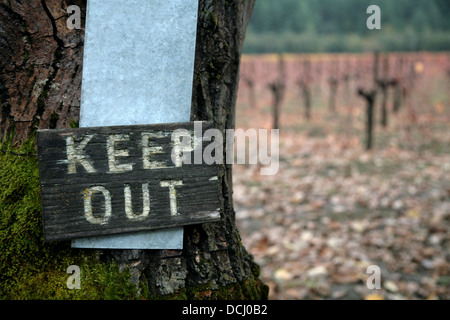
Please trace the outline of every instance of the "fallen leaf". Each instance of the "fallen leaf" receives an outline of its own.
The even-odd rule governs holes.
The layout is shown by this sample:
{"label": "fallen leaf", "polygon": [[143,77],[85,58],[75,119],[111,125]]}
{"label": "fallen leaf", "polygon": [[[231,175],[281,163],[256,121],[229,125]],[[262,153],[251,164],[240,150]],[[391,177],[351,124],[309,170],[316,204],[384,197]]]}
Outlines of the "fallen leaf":
{"label": "fallen leaf", "polygon": [[341,289],[343,290],[340,290],[333,292],[331,296],[332,296],[333,299],[338,299],[342,298],[346,295],[348,291],[345,289]]}
{"label": "fallen leaf", "polygon": [[359,274],[355,273],[343,273],[339,274],[334,274],[332,277],[335,283],[342,284],[351,283],[355,283],[359,281],[361,277],[360,276]]}
{"label": "fallen leaf", "polygon": [[298,191],[300,192],[297,192],[292,196],[290,200],[292,204],[298,204],[302,203],[305,199],[305,195],[302,191]]}
{"label": "fallen leaf", "polygon": [[420,218],[421,214],[421,213],[418,209],[414,208],[409,210],[408,210],[406,214],[407,217],[412,218]]}
{"label": "fallen leaf", "polygon": [[390,293],[392,294],[387,294],[388,301],[389,300],[406,300],[408,299],[404,296],[400,294],[396,293]]}
{"label": "fallen leaf", "polygon": [[274,274],[275,279],[281,282],[292,280],[293,276],[291,272],[290,272],[286,269],[281,268],[277,270],[276,270]]}
{"label": "fallen leaf", "polygon": [[307,273],[308,276],[311,277],[325,276],[329,274],[328,273],[327,269],[323,266],[318,266],[308,270]]}
{"label": "fallen leaf", "polygon": [[431,293],[427,298],[426,300],[438,300],[438,298],[435,293]]}
{"label": "fallen leaf", "polygon": [[440,101],[436,101],[435,104],[435,108],[438,113],[443,113],[445,109],[444,104]]}
{"label": "fallen leaf", "polygon": [[415,63],[414,64],[414,70],[416,74],[420,74],[424,72],[425,67],[423,63],[419,61]]}
{"label": "fallen leaf", "polygon": [[295,299],[300,300],[305,299],[308,294],[308,289],[301,287],[303,288],[295,288],[287,289],[285,292],[286,296],[287,294],[288,299]]}
{"label": "fallen leaf", "polygon": [[398,210],[402,208],[403,208],[404,204],[402,200],[395,200],[392,206],[394,208],[392,209]]}
{"label": "fallen leaf", "polygon": [[397,285],[392,281],[385,281],[384,284],[384,288],[389,291],[395,293],[399,291],[397,290],[399,290]]}
{"label": "fallen leaf", "polygon": [[364,220],[360,220],[358,221],[354,221],[351,223],[351,227],[355,232],[362,233],[366,229],[368,225],[368,221]]}
{"label": "fallen leaf", "polygon": [[378,294],[370,294],[366,296],[365,295],[364,300],[384,300],[384,297]]}

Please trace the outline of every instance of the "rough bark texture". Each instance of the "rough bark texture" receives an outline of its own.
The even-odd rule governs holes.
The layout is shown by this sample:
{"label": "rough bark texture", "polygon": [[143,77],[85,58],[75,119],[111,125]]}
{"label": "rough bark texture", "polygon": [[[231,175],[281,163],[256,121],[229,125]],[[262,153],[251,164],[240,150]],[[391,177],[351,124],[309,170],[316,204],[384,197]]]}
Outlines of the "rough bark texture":
{"label": "rough bark texture", "polygon": [[79,115],[82,56],[84,37],[84,29],[78,30],[71,30],[67,28],[66,23],[67,18],[66,9],[70,4],[75,4],[85,8],[85,1],[46,1],[42,0],[24,1],[13,1],[1,0],[0,5],[0,19],[1,23],[0,34],[0,67],[1,71],[0,78],[1,104],[0,131],[3,136],[15,130],[15,140],[20,141],[27,138],[35,128],[61,128],[68,127],[70,120],[75,121]]}
{"label": "rough bark texture", "polygon": [[[21,141],[30,136],[36,128],[68,128],[71,122],[77,122],[79,117],[82,62],[86,0],[32,0],[28,1],[14,0],[0,0],[0,136],[5,137],[15,132],[14,141]],[[129,268],[133,283],[141,287],[141,292],[146,298],[177,297],[193,299],[216,298],[237,298],[259,299],[267,297],[268,289],[259,279],[259,267],[243,247],[235,222],[232,194],[232,167],[224,164],[219,170],[222,222],[185,227],[184,249],[179,251],[161,250],[107,250],[99,252],[105,261],[116,263],[120,269]],[[239,71],[240,56],[246,27],[254,5],[254,0],[200,0],[199,9],[191,120],[213,121],[216,127],[223,131],[234,127],[234,121]],[[82,11],[82,30],[70,30],[66,25],[67,17],[66,8],[70,5],[79,5]]]}

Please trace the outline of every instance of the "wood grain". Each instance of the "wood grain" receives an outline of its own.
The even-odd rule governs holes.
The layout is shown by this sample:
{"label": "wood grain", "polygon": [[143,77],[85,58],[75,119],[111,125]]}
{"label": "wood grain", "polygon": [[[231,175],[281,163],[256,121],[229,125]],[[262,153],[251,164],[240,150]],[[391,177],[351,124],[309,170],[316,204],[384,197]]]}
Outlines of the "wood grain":
{"label": "wood grain", "polygon": [[[174,145],[171,136],[176,129],[185,129],[194,137],[194,122],[186,123],[88,128],[45,130],[38,130],[38,152],[44,227],[44,237],[46,241],[56,241],[102,235],[125,233],[216,221],[220,220],[218,174],[217,165],[197,164],[184,164],[176,166],[172,160],[171,155]],[[212,128],[212,122],[202,122],[202,133],[206,130]],[[176,183],[173,187],[169,187],[171,181]],[[73,141],[72,147],[68,147],[69,141]],[[202,149],[209,143],[202,143]],[[193,163],[193,151],[191,157]]]}

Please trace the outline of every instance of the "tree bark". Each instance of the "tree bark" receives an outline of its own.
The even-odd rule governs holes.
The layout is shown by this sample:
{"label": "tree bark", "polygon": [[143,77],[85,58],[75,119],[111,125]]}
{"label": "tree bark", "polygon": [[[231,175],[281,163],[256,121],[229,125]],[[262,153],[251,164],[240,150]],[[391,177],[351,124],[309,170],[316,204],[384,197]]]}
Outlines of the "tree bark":
{"label": "tree bark", "polygon": [[36,128],[63,128],[69,126],[69,121],[75,121],[79,116],[82,57],[84,38],[84,29],[78,30],[70,30],[66,25],[66,8],[73,4],[85,8],[85,1],[46,1],[42,0],[22,1],[11,1],[1,0],[0,5],[0,19],[1,23],[0,36],[2,43],[0,47],[0,79],[1,101],[0,135],[5,136],[15,132],[14,141],[21,141],[29,137]]}
{"label": "tree bark", "polygon": [[[0,102],[0,136],[6,137],[14,133],[14,140],[19,142],[31,136],[37,128],[65,128],[78,121],[79,114],[86,0],[32,0],[28,1],[12,0],[0,0]],[[218,179],[221,198],[221,222],[185,227],[184,250],[102,250],[101,254],[107,262],[114,262],[121,268],[128,267],[136,284],[146,283],[146,297],[164,297],[177,295],[190,299],[218,298],[256,299],[267,298],[269,288],[259,280],[259,268],[242,244],[235,222],[232,193],[232,166],[220,165]],[[221,0],[200,0],[199,5],[195,64],[191,116],[191,120],[213,121],[216,127],[225,134],[225,130],[234,128],[240,59],[245,32],[255,1]],[[66,8],[70,5],[78,5],[82,12],[82,28],[78,30],[66,28],[67,15]]]}

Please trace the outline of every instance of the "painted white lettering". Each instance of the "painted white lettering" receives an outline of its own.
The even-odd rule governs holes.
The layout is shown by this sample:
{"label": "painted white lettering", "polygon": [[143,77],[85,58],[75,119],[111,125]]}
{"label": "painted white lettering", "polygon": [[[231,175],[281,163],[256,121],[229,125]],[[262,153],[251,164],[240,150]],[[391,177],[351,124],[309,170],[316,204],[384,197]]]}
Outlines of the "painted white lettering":
{"label": "painted white lettering", "polygon": [[141,221],[145,219],[149,215],[150,211],[150,200],[149,187],[148,183],[144,183],[142,186],[143,212],[139,215],[136,215],[134,212],[132,202],[131,187],[127,183],[124,187],[125,209],[126,215],[128,219],[135,221]]}
{"label": "painted white lettering", "polygon": [[[248,129],[244,131],[243,129],[226,129],[225,148],[225,158],[226,164],[258,164],[258,155],[261,164],[267,166],[260,168],[261,175],[275,175],[279,169],[279,130],[275,129],[271,130],[270,138],[268,142],[268,136],[267,129]],[[223,151],[224,147],[223,134],[219,129],[214,128],[206,130],[202,137],[197,136],[201,133],[201,122],[194,125],[194,139],[188,130],[182,129],[175,130],[172,136],[172,141],[174,141],[174,147],[172,150],[172,160],[176,166],[181,166],[181,164],[191,164],[191,155],[194,150],[194,164],[223,164],[224,156]],[[203,160],[199,155],[203,141],[210,141],[212,142],[203,149]],[[237,156],[235,162],[235,144],[236,146]]]}
{"label": "painted white lettering", "polygon": [[76,174],[76,167],[77,163],[81,164],[88,173],[95,173],[96,171],[86,155],[84,153],[84,149],[87,145],[94,135],[86,135],[80,142],[76,143],[74,136],[70,136],[66,138],[66,146],[68,169],[68,174]]}
{"label": "painted white lettering", "polygon": [[142,157],[143,157],[143,169],[151,169],[166,168],[165,162],[152,161],[151,159],[152,155],[158,154],[162,154],[163,150],[162,146],[151,146],[149,141],[153,138],[155,139],[162,138],[164,135],[143,132],[141,135]]}
{"label": "painted white lettering", "polygon": [[173,146],[171,154],[171,158],[176,167],[180,167],[184,164],[191,164],[191,151],[193,150],[192,139],[190,132],[186,129],[176,129],[173,133],[171,139],[173,143]]}
{"label": "painted white lettering", "polygon": [[177,210],[176,191],[175,186],[182,186],[183,182],[180,180],[171,180],[167,181],[161,181],[160,184],[161,187],[168,187],[169,189],[170,209],[171,215],[174,216],[179,215]]}
{"label": "painted white lettering", "polygon": [[107,151],[108,159],[109,171],[115,173],[131,171],[133,170],[133,164],[131,163],[117,164],[116,157],[129,157],[128,149],[120,149],[116,150],[115,144],[118,142],[129,141],[129,135],[125,134],[110,134],[107,139]]}
{"label": "painted white lettering", "polygon": [[[105,187],[101,186],[94,186],[84,190],[84,214],[87,221],[93,224],[102,224],[100,225],[106,224],[111,216],[112,212],[111,195],[109,191]],[[104,197],[104,212],[103,216],[98,217],[94,216],[92,208],[92,196],[96,193],[102,193]]]}

